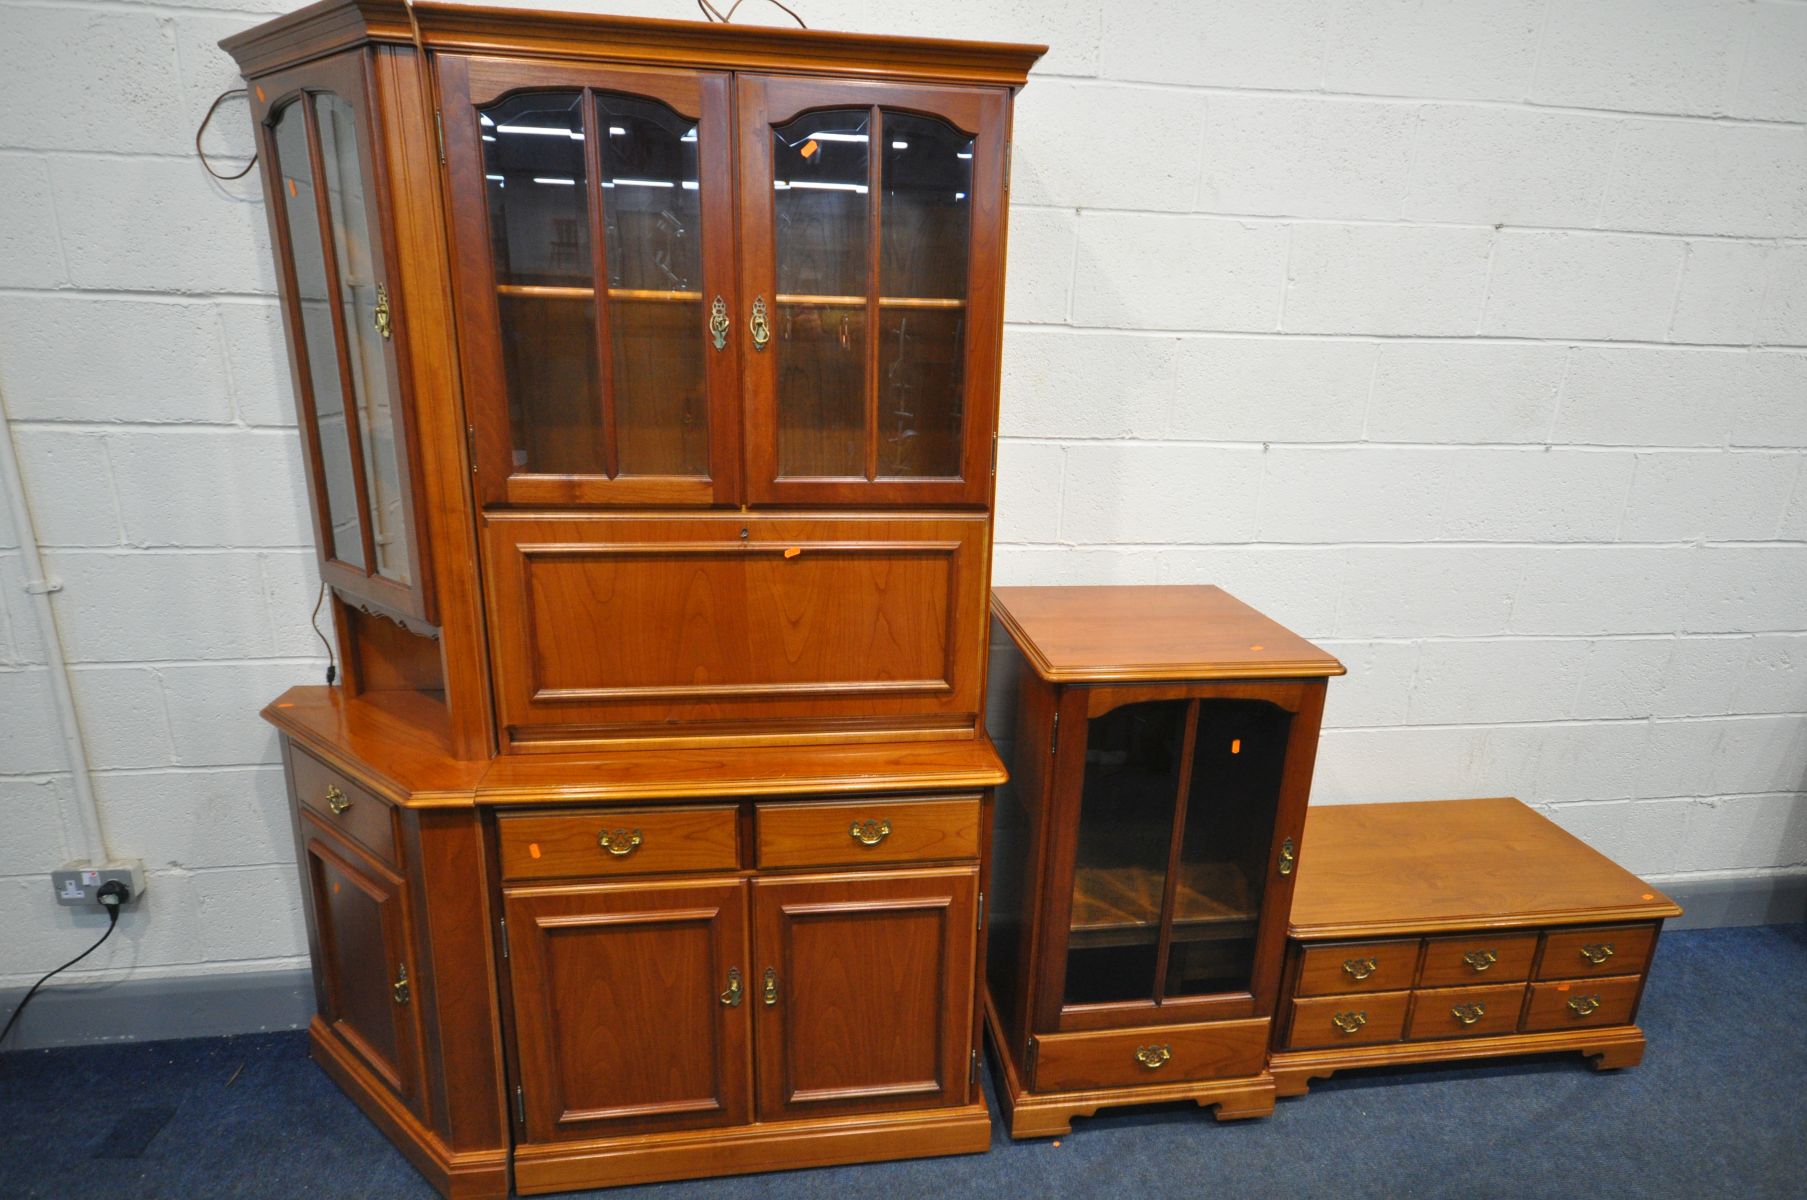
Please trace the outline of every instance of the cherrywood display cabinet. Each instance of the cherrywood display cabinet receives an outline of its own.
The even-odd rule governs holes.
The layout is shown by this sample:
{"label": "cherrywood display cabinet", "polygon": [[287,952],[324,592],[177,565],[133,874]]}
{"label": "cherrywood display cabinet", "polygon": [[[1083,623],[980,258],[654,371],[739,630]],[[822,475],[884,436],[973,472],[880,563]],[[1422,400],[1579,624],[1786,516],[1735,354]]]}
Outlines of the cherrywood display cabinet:
{"label": "cherrywood display cabinet", "polygon": [[312,1053],[445,1195],[486,1196],[984,1149],[990,1124],[976,1074],[992,790],[1006,774],[982,727],[1011,102],[1042,48],[368,0],[325,0],[225,40],[247,81],[282,300],[314,526],[338,649],[338,683],[294,688],[267,707],[287,764],[317,997]]}
{"label": "cherrywood display cabinet", "polygon": [[1010,782],[996,805],[987,969],[988,1022],[1001,1073],[999,1093],[1013,1137],[1058,1134],[1102,1106],[1188,1099],[1213,1107],[1219,1119],[1265,1115],[1273,1110],[1275,1086],[1267,1061],[1295,874],[1310,855],[1303,827],[1327,678],[1344,672],[1337,660],[1214,587],[1014,587],[996,589],[993,604],[1016,680]]}
{"label": "cherrywood display cabinet", "polygon": [[1682,913],[1674,902],[1514,798],[1315,807],[1305,825],[1313,853],[1294,894],[1283,991],[1270,1065],[1281,1095],[1304,1094],[1311,1080],[1350,1068],[1579,1050],[1602,1069],[1637,1065],[1646,1041],[1635,1019],[1661,923]]}

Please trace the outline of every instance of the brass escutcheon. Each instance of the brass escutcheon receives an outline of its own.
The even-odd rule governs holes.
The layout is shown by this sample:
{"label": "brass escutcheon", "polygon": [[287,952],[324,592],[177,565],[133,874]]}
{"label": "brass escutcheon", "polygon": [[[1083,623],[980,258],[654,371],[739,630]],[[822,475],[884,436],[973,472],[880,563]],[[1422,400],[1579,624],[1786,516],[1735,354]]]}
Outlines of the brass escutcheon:
{"label": "brass escutcheon", "polygon": [[624,828],[612,831],[605,829],[600,832],[598,839],[600,847],[615,857],[625,857],[634,852],[642,843],[642,832],[638,828],[631,831]]}
{"label": "brass escutcheon", "polygon": [[1157,1070],[1171,1059],[1171,1046],[1166,1044],[1139,1046],[1135,1053],[1136,1060],[1143,1066],[1150,1070]]}
{"label": "brass escutcheon", "polygon": [[1573,998],[1568,1001],[1567,1007],[1578,1017],[1586,1017],[1598,1010],[1601,1006],[1601,997],[1596,994],[1587,996]]}
{"label": "brass escutcheon", "polygon": [[409,1004],[411,994],[407,969],[405,963],[399,966],[397,980],[391,985],[395,1004]]}
{"label": "brass escutcheon", "polygon": [[1342,967],[1343,971],[1353,979],[1358,981],[1368,979],[1377,969],[1378,963],[1375,958],[1370,957],[1363,959],[1354,959],[1344,960]]}
{"label": "brass escutcheon", "polygon": [[1294,840],[1290,838],[1285,838],[1282,845],[1277,868],[1280,875],[1287,876],[1291,874],[1296,863],[1296,853]]}
{"label": "brass escutcheon", "polygon": [[1452,1015],[1456,1021],[1465,1026],[1473,1025],[1485,1015],[1485,1006],[1481,1002],[1469,1005],[1459,1005],[1452,1008]]}
{"label": "brass escutcheon", "polygon": [[1464,955],[1464,962],[1476,973],[1484,972],[1498,961],[1497,951],[1489,950],[1470,951]]}
{"label": "brass escutcheon", "polygon": [[389,298],[384,284],[379,281],[376,285],[376,302],[373,314],[373,326],[383,339],[388,340],[392,338],[392,314]]}
{"label": "brass escutcheon", "polygon": [[755,351],[763,351],[771,339],[771,331],[768,320],[765,302],[762,295],[755,298],[749,324]]}
{"label": "brass escutcheon", "polygon": [[775,968],[769,967],[764,970],[763,981],[763,1001],[766,1006],[775,1006],[777,1002],[777,982]]}
{"label": "brass escutcheon", "polygon": [[328,807],[335,816],[342,815],[351,807],[352,803],[337,785],[329,785],[325,794],[325,799]]}
{"label": "brass escutcheon", "polygon": [[1333,1014],[1332,1019],[1333,1025],[1346,1034],[1354,1034],[1366,1024],[1368,1017],[1365,1011],[1350,1012]]}
{"label": "brass escutcheon", "polygon": [[850,827],[850,836],[865,846],[876,846],[892,833],[888,820],[867,818],[863,820],[854,820]]}
{"label": "brass escutcheon", "polygon": [[730,1007],[737,1007],[742,1003],[743,983],[741,973],[738,968],[731,968],[728,973],[728,987],[719,997],[721,1004]]}
{"label": "brass escutcheon", "polygon": [[1596,965],[1601,964],[1614,955],[1615,951],[1612,943],[1584,944],[1578,953],[1591,964]]}
{"label": "brass escutcheon", "polygon": [[718,351],[725,349],[727,337],[731,327],[725,300],[719,293],[714,299],[711,308],[709,327],[714,349]]}

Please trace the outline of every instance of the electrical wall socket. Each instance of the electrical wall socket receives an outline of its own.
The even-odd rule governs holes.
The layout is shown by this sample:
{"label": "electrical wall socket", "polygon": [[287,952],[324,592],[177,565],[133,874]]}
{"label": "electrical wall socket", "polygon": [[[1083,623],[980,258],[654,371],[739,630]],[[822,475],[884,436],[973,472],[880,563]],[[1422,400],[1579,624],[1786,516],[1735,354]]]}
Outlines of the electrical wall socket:
{"label": "electrical wall socket", "polygon": [[83,907],[87,906],[100,907],[98,892],[103,885],[116,881],[125,884],[129,892],[127,903],[137,900],[144,892],[144,878],[142,864],[136,860],[120,860],[99,867],[74,863],[52,872],[52,882],[57,903],[64,906]]}

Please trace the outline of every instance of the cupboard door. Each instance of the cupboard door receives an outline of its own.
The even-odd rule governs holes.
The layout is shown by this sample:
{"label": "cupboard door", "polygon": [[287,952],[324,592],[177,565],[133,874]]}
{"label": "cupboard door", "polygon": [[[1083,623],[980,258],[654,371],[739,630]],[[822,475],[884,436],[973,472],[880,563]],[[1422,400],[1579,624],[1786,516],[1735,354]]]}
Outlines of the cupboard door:
{"label": "cupboard door", "polygon": [[737,80],[740,121],[740,224],[744,269],[745,377],[749,500],[753,502],[983,504],[989,498],[1001,315],[1007,91],[743,75]]}
{"label": "cupboard door", "polygon": [[440,61],[457,276],[480,498],[489,504],[711,504],[737,501],[739,449],[734,391],[740,338],[734,324],[730,82],[726,73],[653,70],[449,55]]}
{"label": "cupboard door", "polygon": [[969,1090],[978,869],[960,868],[754,881],[756,973],[751,983],[757,1013],[759,1117],[771,1120],[965,1103]]}
{"label": "cupboard door", "polygon": [[504,905],[510,944],[508,965],[526,1141],[539,1142],[743,1123],[749,1110],[749,1009],[754,1004],[746,946],[746,886],[737,879],[716,879],[651,885],[611,884],[505,892]]}
{"label": "cupboard door", "polygon": [[329,1029],[408,1105],[420,1109],[420,1051],[416,970],[409,949],[408,923],[402,881],[326,831],[310,813],[299,818],[303,844],[302,865],[312,909],[316,987],[321,1019]]}
{"label": "cupboard door", "polygon": [[258,81],[266,183],[319,552],[326,582],[386,609],[432,622],[434,617],[418,533],[408,424],[397,357],[405,325],[385,237],[379,164],[372,153],[371,103],[364,55],[341,55]]}

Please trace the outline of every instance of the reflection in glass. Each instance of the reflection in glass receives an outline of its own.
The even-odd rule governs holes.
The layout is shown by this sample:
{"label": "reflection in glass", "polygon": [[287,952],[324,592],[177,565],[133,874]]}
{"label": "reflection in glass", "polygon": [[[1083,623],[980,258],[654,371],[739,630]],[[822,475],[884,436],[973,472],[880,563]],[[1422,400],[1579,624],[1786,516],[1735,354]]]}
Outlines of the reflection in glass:
{"label": "reflection in glass", "polygon": [[967,291],[967,269],[970,238],[973,140],[942,120],[886,110],[882,116],[885,148],[883,157],[880,254],[881,296],[889,297],[964,299]]}
{"label": "reflection in glass", "polygon": [[390,392],[385,341],[376,327],[377,289],[382,280],[370,235],[372,227],[359,154],[356,115],[350,105],[336,95],[324,94],[314,97],[339,284],[363,462],[377,573],[406,585],[410,580],[402,474],[395,437],[397,425]]}
{"label": "reflection in glass", "polygon": [[307,368],[325,493],[323,497],[330,537],[330,558],[365,569],[343,394],[321,234],[303,107],[295,102],[280,110],[274,120],[273,131],[282,191],[282,204],[295,282],[298,316]]}
{"label": "reflection in glass", "polygon": [[958,477],[961,473],[963,398],[963,345],[964,309],[920,309],[881,307],[879,354],[879,439],[877,472],[880,477]]}
{"label": "reflection in glass", "polygon": [[1089,722],[1075,866],[1064,996],[1066,1004],[1153,999],[1161,913],[1180,773],[1184,721],[1189,707],[1186,701],[1153,701],[1122,706]]}
{"label": "reflection in glass", "polygon": [[594,302],[587,298],[577,299],[503,295],[498,297],[504,365],[513,418],[515,471],[556,474],[601,474],[605,462],[594,353]]}
{"label": "reflection in glass", "polygon": [[1291,717],[1276,705],[1257,701],[1200,700],[1181,844],[1171,944],[1163,993],[1167,997],[1246,991],[1250,988],[1257,923],[1268,862]]}
{"label": "reflection in glass", "polygon": [[855,305],[780,304],[774,318],[774,348],[780,351],[778,362],[779,428],[779,475],[789,477],[864,477],[865,426],[864,379],[867,311],[863,303]]}
{"label": "reflection in glass", "polygon": [[662,104],[641,98],[602,93],[597,95],[597,127],[607,131],[601,142],[601,178],[604,243],[610,293],[607,312],[611,350],[610,378],[616,428],[619,475],[707,475],[708,437],[702,340],[705,336],[697,126]]}

